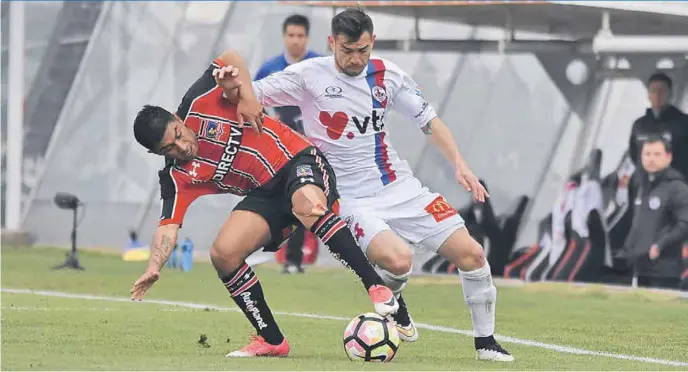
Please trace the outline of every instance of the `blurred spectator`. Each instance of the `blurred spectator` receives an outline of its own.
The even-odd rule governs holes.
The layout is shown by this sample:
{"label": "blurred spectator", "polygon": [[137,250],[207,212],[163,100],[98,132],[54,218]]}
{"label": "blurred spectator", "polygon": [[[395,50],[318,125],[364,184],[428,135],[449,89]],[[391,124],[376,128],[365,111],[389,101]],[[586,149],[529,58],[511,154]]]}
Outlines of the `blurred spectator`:
{"label": "blurred spectator", "polygon": [[[253,78],[259,80],[273,73],[281,71],[293,63],[297,63],[303,60],[321,56],[317,53],[307,49],[310,27],[309,19],[302,15],[294,14],[285,19],[282,26],[284,51],[278,55],[265,61]],[[289,239],[286,250],[286,260],[283,273],[303,273],[302,263],[303,259],[303,246],[305,241],[313,241],[316,245],[313,249],[317,249],[317,239],[306,239],[306,234],[312,234],[300,225]],[[303,133],[302,119],[300,110],[297,106],[275,107],[275,115],[278,119],[298,132]]]}
{"label": "blurred spectator", "polygon": [[[307,49],[309,37],[310,23],[308,18],[302,15],[295,14],[288,17],[284,20],[282,28],[283,36],[284,51],[276,56],[266,60],[255,75],[254,79],[259,80],[273,73],[281,71],[290,65],[308,59],[321,56],[317,53]],[[295,130],[302,132],[301,113],[299,108],[295,106],[286,106],[284,107],[275,108],[276,116],[283,122]]]}
{"label": "blurred spectator", "polygon": [[150,254],[148,245],[143,243],[138,240],[138,235],[136,231],[130,229],[129,234],[129,242],[125,245],[122,257],[124,261],[144,261],[148,259]]}
{"label": "blurred spectator", "polygon": [[641,159],[642,169],[634,179],[636,194],[634,202],[634,215],[630,231],[625,243],[623,254],[633,268],[638,281],[638,286],[672,288],[679,288],[682,266],[682,244],[688,237],[688,184],[679,172],[670,167],[672,160],[672,146],[661,134],[648,137],[641,148]]}
{"label": "blurred spectator", "polygon": [[193,243],[190,238],[186,237],[182,242],[175,247],[175,249],[179,248],[181,256],[180,269],[183,271],[191,271],[193,264]]}
{"label": "blurred spectator", "polygon": [[142,243],[138,240],[138,236],[136,231],[132,230],[129,231],[129,236],[130,240],[125,249],[129,249],[146,247],[146,245]]}
{"label": "blurred spectator", "polygon": [[650,135],[660,135],[668,142],[674,150],[673,159],[671,166],[682,174],[688,180],[688,117],[676,107],[670,104],[672,92],[672,80],[665,73],[655,73],[648,80],[647,86],[650,105],[645,114],[633,123],[629,144],[629,154],[635,165],[639,163],[640,154],[639,147]]}

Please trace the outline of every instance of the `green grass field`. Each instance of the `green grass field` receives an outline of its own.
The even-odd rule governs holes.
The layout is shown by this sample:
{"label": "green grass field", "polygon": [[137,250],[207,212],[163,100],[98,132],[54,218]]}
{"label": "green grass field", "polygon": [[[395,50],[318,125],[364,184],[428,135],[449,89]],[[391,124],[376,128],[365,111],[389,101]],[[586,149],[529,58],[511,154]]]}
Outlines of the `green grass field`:
{"label": "green grass field", "polygon": [[[210,308],[127,301],[129,289],[146,264],[122,262],[118,256],[96,253],[82,253],[80,258],[87,271],[50,271],[52,265],[62,262],[64,250],[28,248],[20,249],[2,248],[2,370],[9,370],[294,370],[532,370],[688,370],[688,302],[669,295],[642,291],[630,292],[562,284],[538,284],[514,287],[499,287],[497,334],[536,342],[589,350],[597,353],[579,355],[506,341],[501,343],[518,359],[515,364],[495,364],[475,360],[472,337],[452,332],[421,329],[421,339],[415,343],[402,345],[394,362],[385,365],[350,362],[343,351],[341,336],[348,319],[373,309],[367,296],[352,272],[336,269],[312,269],[306,275],[284,276],[275,267],[260,267],[256,269],[281,328],[290,341],[292,352],[289,358],[240,360],[224,358],[225,353],[243,346],[252,330],[208,265],[198,263],[190,274],[166,269],[148,299],[207,304]],[[470,330],[469,315],[461,296],[458,278],[412,278],[404,294],[416,322],[462,330]],[[9,289],[27,289],[115,297],[125,300],[66,298],[36,294],[8,293]],[[676,366],[602,356],[596,352],[651,358],[684,363]],[[336,317],[328,319],[307,318],[303,313]],[[201,334],[206,334],[208,347],[197,344]]]}

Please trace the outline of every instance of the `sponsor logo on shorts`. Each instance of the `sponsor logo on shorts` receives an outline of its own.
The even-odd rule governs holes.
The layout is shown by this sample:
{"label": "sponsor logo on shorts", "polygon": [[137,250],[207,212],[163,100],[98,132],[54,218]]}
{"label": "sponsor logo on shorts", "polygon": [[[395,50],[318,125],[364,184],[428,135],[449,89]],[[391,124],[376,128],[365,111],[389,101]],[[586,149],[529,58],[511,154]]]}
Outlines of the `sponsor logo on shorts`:
{"label": "sponsor logo on shorts", "polygon": [[256,321],[257,325],[260,330],[267,327],[267,325],[262,318],[260,311],[255,305],[255,301],[251,301],[251,292],[246,291],[241,293],[240,295],[246,306],[246,311],[253,316]]}
{"label": "sponsor logo on shorts", "polygon": [[442,196],[438,196],[429,204],[425,208],[426,212],[427,212],[433,216],[436,222],[440,222],[452,216],[457,215],[457,211],[452,207],[449,204]]}
{"label": "sponsor logo on shorts", "polygon": [[304,164],[302,165],[298,165],[296,169],[296,176],[299,177],[313,177],[313,171],[310,165]]}

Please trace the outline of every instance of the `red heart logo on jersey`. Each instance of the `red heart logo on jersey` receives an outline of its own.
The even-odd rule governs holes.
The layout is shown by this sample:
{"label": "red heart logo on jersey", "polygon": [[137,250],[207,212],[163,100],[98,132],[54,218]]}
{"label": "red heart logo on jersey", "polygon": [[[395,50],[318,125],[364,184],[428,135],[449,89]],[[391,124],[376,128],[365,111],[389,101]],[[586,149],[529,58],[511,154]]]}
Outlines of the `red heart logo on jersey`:
{"label": "red heart logo on jersey", "polygon": [[340,138],[349,120],[349,118],[347,114],[343,112],[335,112],[334,115],[331,115],[327,112],[321,111],[319,115],[319,119],[321,123],[327,127],[327,133],[329,137],[335,140]]}

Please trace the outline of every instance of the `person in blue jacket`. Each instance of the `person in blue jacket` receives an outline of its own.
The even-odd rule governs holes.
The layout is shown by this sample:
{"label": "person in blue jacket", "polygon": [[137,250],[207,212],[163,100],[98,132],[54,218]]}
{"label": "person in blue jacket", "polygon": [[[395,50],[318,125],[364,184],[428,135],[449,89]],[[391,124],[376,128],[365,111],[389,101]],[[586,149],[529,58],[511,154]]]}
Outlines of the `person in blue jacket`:
{"label": "person in blue jacket", "polygon": [[[266,60],[254,76],[254,80],[259,80],[273,73],[281,71],[290,65],[303,60],[321,56],[316,52],[308,49],[308,45],[310,26],[309,20],[306,16],[295,14],[285,18],[282,26],[284,50],[278,55]],[[303,226],[299,226],[289,240],[287,244],[286,260],[283,273],[303,273],[302,263],[303,259],[303,253],[302,249],[306,233],[310,233]],[[302,119],[300,110],[297,106],[275,107],[275,117],[299,133],[303,133]]]}

